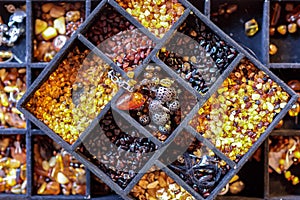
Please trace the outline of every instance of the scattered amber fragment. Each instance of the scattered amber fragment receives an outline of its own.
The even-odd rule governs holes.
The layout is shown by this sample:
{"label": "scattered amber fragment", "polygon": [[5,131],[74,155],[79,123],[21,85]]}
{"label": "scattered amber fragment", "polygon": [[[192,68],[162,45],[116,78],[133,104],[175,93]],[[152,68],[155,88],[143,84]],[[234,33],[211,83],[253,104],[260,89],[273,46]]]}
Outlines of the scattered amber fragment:
{"label": "scattered amber fragment", "polygon": [[63,17],[60,17],[56,19],[53,21],[54,27],[57,31],[59,34],[64,35],[66,32],[66,30],[65,17],[61,16]]}
{"label": "scattered amber fragment", "polygon": [[237,11],[238,7],[238,5],[236,4],[232,4],[228,5],[228,6],[226,10],[226,13],[229,14],[231,14]]}
{"label": "scattered amber fragment", "polygon": [[294,8],[294,4],[292,3],[286,3],[285,8],[285,10],[289,12],[293,11]]}
{"label": "scattered amber fragment", "polygon": [[22,190],[21,191],[21,186],[22,185],[18,184],[16,185],[11,188],[11,192],[15,194],[21,194]]}
{"label": "scattered amber fragment", "polygon": [[47,183],[45,182],[43,182],[39,189],[38,188],[37,194],[44,194],[44,193],[46,189]]}
{"label": "scattered amber fragment", "polygon": [[50,12],[50,16],[54,18],[58,18],[64,15],[65,13],[65,9],[63,7],[54,5],[51,9]]}
{"label": "scattered amber fragment", "polygon": [[133,79],[135,74],[134,71],[129,71],[125,74],[131,79]]}
{"label": "scattered amber fragment", "polygon": [[288,24],[288,32],[291,33],[295,33],[297,30],[297,24],[295,23],[292,23]]}
{"label": "scattered amber fragment", "polygon": [[294,117],[298,115],[300,111],[300,108],[299,103],[295,103],[292,107],[288,112],[288,114],[292,117]]}
{"label": "scattered amber fragment", "polygon": [[58,195],[60,192],[60,184],[58,182],[54,182],[52,181],[48,183],[47,183],[45,191],[42,193],[45,195]]}
{"label": "scattered amber fragment", "polygon": [[275,127],[275,129],[279,129],[283,126],[284,122],[285,121],[281,120],[279,122]]}
{"label": "scattered amber fragment", "polygon": [[269,30],[269,35],[272,36],[274,35],[276,30],[275,27],[270,27]]}
{"label": "scattered amber fragment", "polygon": [[296,176],[292,178],[292,183],[293,185],[297,185],[299,182],[299,178]]}
{"label": "scattered amber fragment", "polygon": [[44,21],[39,19],[36,19],[35,22],[35,34],[37,35],[43,32],[48,26],[47,22]]}
{"label": "scattered amber fragment", "polygon": [[52,3],[47,3],[43,4],[41,8],[44,13],[48,13],[52,8],[53,6],[54,8],[54,4]]}
{"label": "scattered amber fragment", "polygon": [[78,11],[68,11],[66,14],[66,21],[69,22],[71,21],[74,22],[78,21],[80,18],[80,12]]}
{"label": "scattered amber fragment", "polygon": [[277,27],[277,32],[281,34],[281,35],[285,35],[287,32],[287,26],[285,25],[281,25]]}
{"label": "scattered amber fragment", "polygon": [[257,21],[254,19],[252,19],[248,21],[245,24],[245,31],[246,35],[250,37],[250,36],[254,36],[257,32],[259,29]]}
{"label": "scattered amber fragment", "polygon": [[47,29],[42,32],[42,36],[45,41],[46,39],[46,41],[51,39],[57,36],[57,31],[56,29],[52,27],[48,27]]}
{"label": "scattered amber fragment", "polygon": [[300,151],[295,151],[294,153],[294,157],[298,159],[300,159]]}
{"label": "scattered amber fragment", "polygon": [[269,54],[271,55],[275,55],[276,54],[278,50],[276,45],[274,44],[270,44],[269,47]]}
{"label": "scattered amber fragment", "polygon": [[42,166],[43,170],[48,171],[50,167],[48,162],[45,160],[42,162]]}

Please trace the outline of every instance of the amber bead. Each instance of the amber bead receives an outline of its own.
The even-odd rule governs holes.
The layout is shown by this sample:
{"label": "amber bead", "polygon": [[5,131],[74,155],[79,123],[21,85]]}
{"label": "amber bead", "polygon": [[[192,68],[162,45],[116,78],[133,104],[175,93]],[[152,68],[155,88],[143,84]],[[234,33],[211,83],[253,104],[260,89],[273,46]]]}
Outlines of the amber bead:
{"label": "amber bead", "polygon": [[275,55],[277,53],[278,49],[276,45],[274,44],[270,44],[269,47],[269,54],[271,55]]}
{"label": "amber bead", "polygon": [[292,23],[288,24],[288,32],[291,33],[295,33],[297,30],[297,24],[295,23]]}
{"label": "amber bead", "polygon": [[281,34],[281,35],[285,35],[287,32],[287,26],[285,25],[281,25],[277,27],[277,32]]}
{"label": "amber bead", "polygon": [[79,136],[91,122],[104,108],[116,93],[118,90],[118,85],[112,82],[108,77],[108,71],[111,70],[110,66],[102,61],[100,58],[93,54],[87,58],[89,51],[76,48],[73,51],[69,53],[68,57],[59,64],[54,72],[50,76],[47,81],[45,81],[35,93],[26,106],[28,110],[34,114],[39,119],[43,122],[56,133],[62,137],[63,139],[71,144],[75,142]]}

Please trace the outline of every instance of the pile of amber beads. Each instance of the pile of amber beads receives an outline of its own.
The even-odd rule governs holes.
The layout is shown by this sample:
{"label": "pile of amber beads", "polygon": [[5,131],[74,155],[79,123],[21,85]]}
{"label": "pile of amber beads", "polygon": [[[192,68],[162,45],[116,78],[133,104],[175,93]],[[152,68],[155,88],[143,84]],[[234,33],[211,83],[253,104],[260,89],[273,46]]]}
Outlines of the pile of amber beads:
{"label": "pile of amber beads", "polygon": [[223,83],[216,93],[212,95],[210,99],[200,108],[196,117],[191,121],[191,125],[203,136],[211,140],[213,144],[232,160],[237,161],[249,150],[271,123],[276,115],[285,107],[289,99],[289,95],[276,83],[267,75],[262,71],[255,67],[249,60],[243,59],[240,63]]}
{"label": "pile of amber beads", "polygon": [[130,14],[134,17],[145,27],[156,36],[161,38],[171,27],[180,17],[184,12],[185,9],[181,3],[176,0],[170,1],[163,0],[151,1],[150,0],[144,1],[140,1],[136,0],[132,1],[127,0],[125,1],[117,0],[118,3]]}
{"label": "pile of amber beads", "polygon": [[93,54],[89,54],[90,50],[80,50],[77,46],[73,51],[69,53],[66,59],[62,61],[57,68],[35,93],[26,106],[29,111],[33,113],[36,117],[47,125],[51,129],[66,141],[72,144],[77,140],[79,136],[88,126],[92,121],[101,111],[112,98],[118,90],[118,85],[112,82],[107,76],[110,66],[103,62],[100,58]]}

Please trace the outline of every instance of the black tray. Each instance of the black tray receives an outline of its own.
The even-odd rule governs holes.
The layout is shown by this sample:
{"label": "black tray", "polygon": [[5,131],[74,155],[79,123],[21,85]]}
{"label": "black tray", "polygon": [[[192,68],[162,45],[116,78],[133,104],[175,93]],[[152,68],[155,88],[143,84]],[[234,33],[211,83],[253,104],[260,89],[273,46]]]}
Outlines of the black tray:
{"label": "black tray", "polygon": [[[85,163],[85,159],[79,155],[75,151],[80,141],[71,146],[59,137],[27,111],[21,108],[30,97],[35,90],[64,56],[66,51],[78,43],[82,43],[92,50],[94,50],[94,46],[85,38],[83,33],[85,32],[84,26],[90,25],[92,20],[97,14],[106,1],[101,1],[100,5],[96,9],[86,20],[86,22],[77,33],[73,35],[69,42],[42,73],[32,85],[20,102],[20,109],[27,115],[27,126],[26,130],[0,130],[4,134],[12,134],[21,133],[27,135],[27,146],[30,145],[31,138],[34,134],[36,127],[28,121],[34,122],[38,127],[43,129],[45,133],[59,143],[81,161],[94,173],[99,176],[102,180],[107,181],[108,185],[115,189],[117,193],[126,198],[123,191],[118,190],[113,182],[109,178],[90,163]],[[218,35],[237,50],[239,54],[213,86],[205,96],[201,95],[192,90],[189,85],[181,81],[185,88],[189,88],[198,98],[200,107],[218,87],[244,56],[248,58],[259,68],[266,72],[274,80],[280,82],[279,84],[291,94],[294,93],[289,89],[265,67],[258,62],[254,57],[221,31],[218,27],[213,24],[194,7],[196,7],[206,15],[210,16],[210,7],[213,7],[214,3],[218,3],[220,1],[204,1],[206,2],[190,1],[191,5],[187,1],[182,1],[187,9],[185,13],[175,26],[178,27],[188,15],[190,9],[209,27]],[[31,72],[37,68],[45,68],[48,63],[32,63],[32,22],[32,4],[36,1],[26,1],[27,9],[26,56],[26,62],[19,64],[16,63],[0,64],[1,67],[27,67],[27,84],[30,86],[34,78]],[[223,155],[223,157],[230,165],[232,169],[220,184],[215,189],[208,199],[212,199],[221,190],[234,174],[238,172],[250,156],[263,142],[276,124],[285,114],[291,106],[292,102],[296,100],[296,96],[293,96],[289,104],[276,118],[268,129],[259,139],[247,154],[239,161],[237,165]],[[237,29],[237,33],[241,31],[239,37],[243,39],[231,37],[244,47],[246,46],[253,50],[259,60],[268,66],[276,68],[277,64],[269,63],[268,54],[268,30],[262,28],[256,39],[261,46],[255,45],[251,39],[248,40],[243,34],[242,30]],[[17,197],[24,198],[49,198],[74,199],[74,196],[61,196],[55,197],[45,196],[33,196],[31,193],[31,181],[28,181],[27,194],[26,196],[0,194],[0,198],[7,199],[9,198],[14,199]],[[270,2],[254,1],[260,5],[261,10],[255,10],[255,12],[260,18],[263,24],[268,25]],[[107,2],[115,7],[131,21],[135,25],[140,26],[140,24],[131,17],[126,15],[125,11],[116,5],[113,1]],[[88,16],[92,9],[93,5],[97,5],[98,1],[90,1],[85,1],[86,15]],[[177,131],[170,140],[176,136],[180,131],[184,129],[185,125],[197,110],[197,106],[186,120],[179,127]],[[105,113],[103,112],[97,117],[84,134],[88,135],[90,130]],[[280,62],[280,66],[286,67],[298,67],[298,63],[284,63],[283,66]],[[158,45],[163,44],[172,33],[173,29],[160,41],[158,41]],[[31,148],[28,146],[28,163],[32,162],[32,156],[30,152]],[[90,198],[90,184],[87,184],[87,192],[86,197]],[[95,51],[98,55],[109,61],[100,51]],[[28,177],[31,177],[31,165],[27,170]],[[252,1],[247,1],[239,4],[251,5]],[[144,168],[150,168],[153,163],[149,162]],[[135,177],[137,178],[132,182],[131,187],[137,182],[139,177]],[[143,29],[144,33],[148,34],[150,38],[154,38],[147,31]],[[193,192],[188,186],[184,186],[189,192]],[[90,182],[90,176],[87,174],[87,181]],[[189,128],[187,129],[196,135],[194,131]],[[103,197],[103,199],[113,198],[115,197]],[[219,150],[212,148],[216,153]],[[119,70],[116,66],[112,64],[113,67]],[[158,157],[162,152],[154,157]],[[174,180],[179,179],[174,176]],[[154,142],[160,145],[158,141]],[[221,29],[223,25],[219,25]],[[129,188],[125,191],[129,192]],[[197,194],[195,196],[201,198]],[[152,60],[159,62],[155,59]],[[78,197],[79,199],[84,197]],[[229,33],[224,29],[225,32]]]}

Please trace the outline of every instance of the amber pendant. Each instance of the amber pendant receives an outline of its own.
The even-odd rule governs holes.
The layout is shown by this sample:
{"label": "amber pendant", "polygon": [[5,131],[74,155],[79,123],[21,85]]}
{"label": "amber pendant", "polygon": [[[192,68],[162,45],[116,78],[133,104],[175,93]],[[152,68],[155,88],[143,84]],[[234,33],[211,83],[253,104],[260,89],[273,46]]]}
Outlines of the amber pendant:
{"label": "amber pendant", "polygon": [[138,92],[134,92],[136,93],[128,93],[124,94],[117,100],[116,105],[118,109],[123,110],[131,110],[136,109],[140,107],[146,102],[146,98],[140,93]]}

